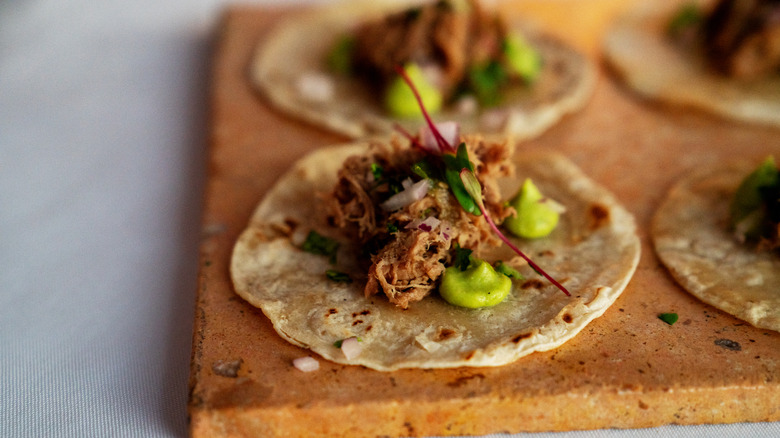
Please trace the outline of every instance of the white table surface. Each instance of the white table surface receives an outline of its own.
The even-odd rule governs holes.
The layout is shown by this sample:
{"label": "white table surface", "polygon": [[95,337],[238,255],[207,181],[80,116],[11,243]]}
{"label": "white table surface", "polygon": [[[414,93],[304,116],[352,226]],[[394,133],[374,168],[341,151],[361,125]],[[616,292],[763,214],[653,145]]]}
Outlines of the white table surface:
{"label": "white table surface", "polygon": [[[196,273],[206,141],[206,94],[211,39],[223,0],[149,0],[0,0],[0,437],[187,436],[186,405]],[[780,436],[780,423],[721,426],[669,427],[648,430],[523,434],[517,436],[582,438],[599,437],[723,437]],[[289,0],[261,4],[294,3]]]}

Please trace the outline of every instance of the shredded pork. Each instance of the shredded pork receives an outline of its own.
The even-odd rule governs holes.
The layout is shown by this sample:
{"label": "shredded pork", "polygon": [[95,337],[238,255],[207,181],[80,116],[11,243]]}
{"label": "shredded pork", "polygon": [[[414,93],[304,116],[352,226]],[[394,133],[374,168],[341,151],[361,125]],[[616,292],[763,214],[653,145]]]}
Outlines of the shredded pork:
{"label": "shredded pork", "polygon": [[717,71],[734,78],[749,79],[780,72],[780,0],[721,0],[706,19],[703,28],[703,34],[705,54],[709,62]]}
{"label": "shredded pork", "polygon": [[506,34],[506,26],[497,16],[485,13],[474,0],[455,6],[454,2],[443,0],[426,4],[416,8],[390,15],[380,20],[365,23],[356,30],[356,41],[354,65],[363,76],[376,79],[375,85],[381,87],[396,75],[395,67],[413,62],[423,67],[436,78],[438,88],[443,91],[445,98],[451,96],[464,79],[470,66],[481,64],[501,56],[501,44]]}
{"label": "shredded pork", "polygon": [[[383,292],[393,304],[404,308],[428,295],[437,285],[438,280],[450,262],[455,245],[473,250],[478,254],[481,248],[500,245],[501,241],[495,236],[483,216],[468,214],[460,205],[445,182],[436,179],[425,196],[393,211],[384,211],[380,206],[388,197],[392,196],[400,181],[410,178],[416,181],[422,179],[412,171],[412,166],[424,160],[436,165],[438,158],[406,144],[397,138],[388,143],[373,142],[369,154],[348,157],[338,174],[338,180],[329,199],[331,210],[330,221],[336,226],[342,228],[365,248],[368,278],[364,291],[367,296]],[[482,186],[485,206],[492,218],[499,222],[514,212],[504,204],[497,179],[513,174],[514,168],[509,159],[512,153],[511,142],[489,143],[479,137],[461,138],[466,144],[475,173]],[[415,225],[430,217],[435,218],[436,226]]]}

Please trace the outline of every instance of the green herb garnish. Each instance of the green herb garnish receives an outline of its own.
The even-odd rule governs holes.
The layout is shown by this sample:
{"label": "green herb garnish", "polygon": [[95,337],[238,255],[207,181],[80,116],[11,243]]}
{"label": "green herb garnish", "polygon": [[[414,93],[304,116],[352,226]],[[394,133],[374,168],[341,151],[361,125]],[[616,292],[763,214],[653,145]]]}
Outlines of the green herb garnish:
{"label": "green herb garnish", "polygon": [[[342,346],[345,339],[341,339],[339,340],[338,340],[333,343],[334,347],[339,348]],[[363,342],[362,339],[363,338],[357,337],[357,341],[359,342]]]}
{"label": "green herb garnish", "polygon": [[678,314],[676,313],[662,313],[658,315],[658,318],[663,321],[669,325],[673,325],[678,319]]}
{"label": "green herb garnish", "polygon": [[571,296],[567,289],[556,280],[544,271],[505,236],[487,213],[482,200],[482,192],[481,185],[472,171],[465,168],[460,171],[460,177],[467,192],[472,198],[482,213],[490,227],[502,241],[525,260],[533,270],[544,277],[568,296]]}
{"label": "green herb garnish", "polygon": [[329,280],[336,282],[351,283],[352,281],[351,277],[348,274],[334,270],[330,269],[326,271],[326,275]]}
{"label": "green herb garnish", "polygon": [[349,74],[352,69],[352,59],[355,46],[355,39],[349,36],[342,36],[336,43],[328,54],[326,61],[330,70],[338,74],[345,75]]}
{"label": "green herb garnish", "polygon": [[384,175],[384,170],[382,166],[377,163],[371,163],[370,168],[371,171],[375,182],[378,182],[382,180]]}
{"label": "green herb garnish", "polygon": [[331,264],[335,264],[337,253],[340,243],[335,240],[322,235],[313,230],[311,230],[308,235],[302,246],[302,249],[307,252],[314,254],[328,256]]}
{"label": "green herb garnish", "polygon": [[667,31],[670,36],[674,37],[678,36],[687,29],[697,25],[703,21],[704,15],[698,6],[694,3],[690,3],[683,5],[673,17],[668,26]]}
{"label": "green herb garnish", "polygon": [[455,253],[453,259],[453,266],[457,267],[461,271],[466,271],[472,262],[472,256],[471,258],[472,251],[471,249],[463,248],[456,244],[455,245]]}
{"label": "green herb garnish", "polygon": [[520,272],[510,266],[506,264],[502,261],[500,261],[496,264],[495,269],[497,272],[501,273],[510,278],[521,280],[524,278]]}
{"label": "green herb garnish", "polygon": [[456,155],[446,153],[441,155],[445,165],[445,178],[452,192],[464,210],[469,213],[478,216],[482,214],[474,199],[469,193],[460,177],[461,170],[466,169],[473,173],[474,167],[470,161],[465,143],[461,143],[458,147]]}
{"label": "green herb garnish", "polygon": [[414,164],[411,167],[411,171],[416,175],[424,179],[435,180],[441,180],[438,170],[428,159],[424,159]]}
{"label": "green herb garnish", "polygon": [[508,79],[508,74],[502,65],[496,61],[491,61],[482,66],[472,69],[469,73],[469,84],[479,102],[485,106],[495,106],[500,102],[501,94],[501,88]]}
{"label": "green herb garnish", "polygon": [[[475,215],[482,214],[490,227],[504,243],[525,260],[533,270],[543,276],[566,295],[571,296],[566,288],[544,271],[509,240],[499,229],[487,213],[482,200],[482,188],[474,172],[473,164],[469,160],[465,143],[461,143],[456,149],[443,137],[430,117],[426,109],[422,99],[414,84],[407,73],[399,66],[396,70],[413,92],[426,122],[438,144],[439,153],[434,155],[440,155],[445,164],[445,176],[451,190],[465,211]],[[453,171],[456,171],[458,178],[453,178]]]}

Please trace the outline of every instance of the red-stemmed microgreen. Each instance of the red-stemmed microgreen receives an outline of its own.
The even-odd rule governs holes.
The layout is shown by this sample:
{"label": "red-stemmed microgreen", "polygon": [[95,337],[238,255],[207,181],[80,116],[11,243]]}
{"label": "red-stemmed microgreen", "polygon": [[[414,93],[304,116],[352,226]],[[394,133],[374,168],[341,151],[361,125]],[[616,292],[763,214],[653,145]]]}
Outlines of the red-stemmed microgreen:
{"label": "red-stemmed microgreen", "polygon": [[571,296],[567,289],[543,270],[510,241],[500,230],[489,215],[482,200],[482,192],[480,183],[472,171],[464,167],[460,172],[460,177],[466,190],[473,199],[490,227],[498,236],[501,240],[528,263],[532,269],[550,281],[554,285],[568,296]]}
{"label": "red-stemmed microgreen", "polygon": [[473,165],[469,159],[465,143],[460,143],[457,149],[445,139],[431,119],[413,82],[402,67],[396,65],[396,71],[410,87],[420,108],[426,122],[438,145],[438,151],[434,151],[422,145],[419,140],[411,135],[396,124],[396,129],[408,138],[417,147],[431,154],[440,156],[445,166],[445,178],[451,190],[465,211],[475,215],[483,215],[491,229],[497,234],[499,238],[528,263],[531,268],[549,281],[568,296],[570,296],[569,291],[562,285],[543,270],[510,241],[500,230],[489,215],[482,200],[482,190],[481,185],[475,175]]}
{"label": "red-stemmed microgreen", "polygon": [[441,153],[455,153],[456,151],[454,146],[448,143],[435,126],[424,105],[421,97],[417,89],[414,85],[411,79],[403,67],[399,66],[396,66],[395,70],[410,87],[413,94],[419,105],[424,118],[439,146]]}

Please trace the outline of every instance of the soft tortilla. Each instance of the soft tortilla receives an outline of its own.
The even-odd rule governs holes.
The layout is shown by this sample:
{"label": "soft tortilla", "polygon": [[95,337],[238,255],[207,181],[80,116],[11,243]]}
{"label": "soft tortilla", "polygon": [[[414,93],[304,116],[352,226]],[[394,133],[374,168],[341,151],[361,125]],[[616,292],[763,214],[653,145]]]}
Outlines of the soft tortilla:
{"label": "soft tortilla", "polygon": [[776,252],[757,252],[753,246],[739,243],[728,230],[729,206],[734,193],[742,180],[755,168],[755,164],[738,163],[702,170],[683,179],[675,185],[654,216],[652,227],[652,234],[657,254],[679,284],[702,301],[744,320],[757,327],[780,331],[780,258]]}
{"label": "soft tortilla", "polygon": [[669,2],[642,2],[640,7],[616,21],[605,39],[605,56],[625,82],[639,93],[649,98],[680,105],[691,106],[738,120],[769,125],[780,126],[780,74],[757,81],[741,82],[717,75],[708,69],[698,54],[679,49],[666,38],[666,28],[671,18],[684,2],[674,1]]}
{"label": "soft tortilla", "polygon": [[[412,2],[380,0],[352,2],[325,7],[280,23],[258,48],[251,65],[251,77],[255,86],[274,106],[290,115],[357,139],[370,135],[382,135],[394,132],[394,124],[398,123],[411,132],[415,132],[421,120],[393,119],[384,111],[375,90],[370,89],[358,79],[331,74],[327,69],[324,60],[336,41],[356,24],[368,18],[381,16]],[[539,48],[544,58],[544,71],[531,89],[519,85],[506,91],[505,104],[476,114],[465,114],[451,108],[438,113],[434,119],[458,121],[463,132],[499,133],[514,136],[519,139],[536,136],[557,122],[565,115],[582,108],[592,94],[596,76],[595,68],[582,54],[553,37],[536,32],[529,34],[529,40]],[[300,92],[299,83],[304,76],[329,78],[335,86],[332,98],[323,100],[307,97]]]}
{"label": "soft tortilla", "polygon": [[[608,308],[626,287],[638,263],[640,248],[633,217],[605,190],[586,177],[576,166],[560,155],[523,153],[522,160],[517,161],[517,179],[503,193],[514,193],[523,177],[531,177],[545,194],[561,202],[567,209],[559,226],[549,238],[531,242],[517,242],[540,266],[564,284],[573,294],[569,298],[526,266],[520,269],[528,282],[515,282],[511,295],[502,303],[492,308],[470,310],[449,305],[435,294],[402,310],[390,304],[384,296],[363,297],[364,274],[359,279],[350,256],[359,252],[346,246],[339,254],[338,266],[329,265],[327,257],[305,253],[296,247],[301,235],[313,230],[346,241],[323,223],[320,203],[316,201],[315,193],[329,190],[335,182],[336,173],[345,157],[366,150],[367,143],[318,150],[300,160],[270,191],[257,208],[248,226],[235,245],[231,265],[231,273],[236,292],[254,306],[261,308],[279,334],[291,343],[307,348],[334,362],[361,365],[384,372],[404,368],[432,368],[503,365],[536,351],[554,349],[570,339]],[[353,336],[362,339],[362,354],[350,361],[333,345],[335,341]],[[324,272],[333,268],[350,272],[358,279],[351,284],[335,283],[326,279]],[[290,236],[283,231],[296,222],[296,231]],[[506,261],[513,256],[511,252],[498,255]]]}

